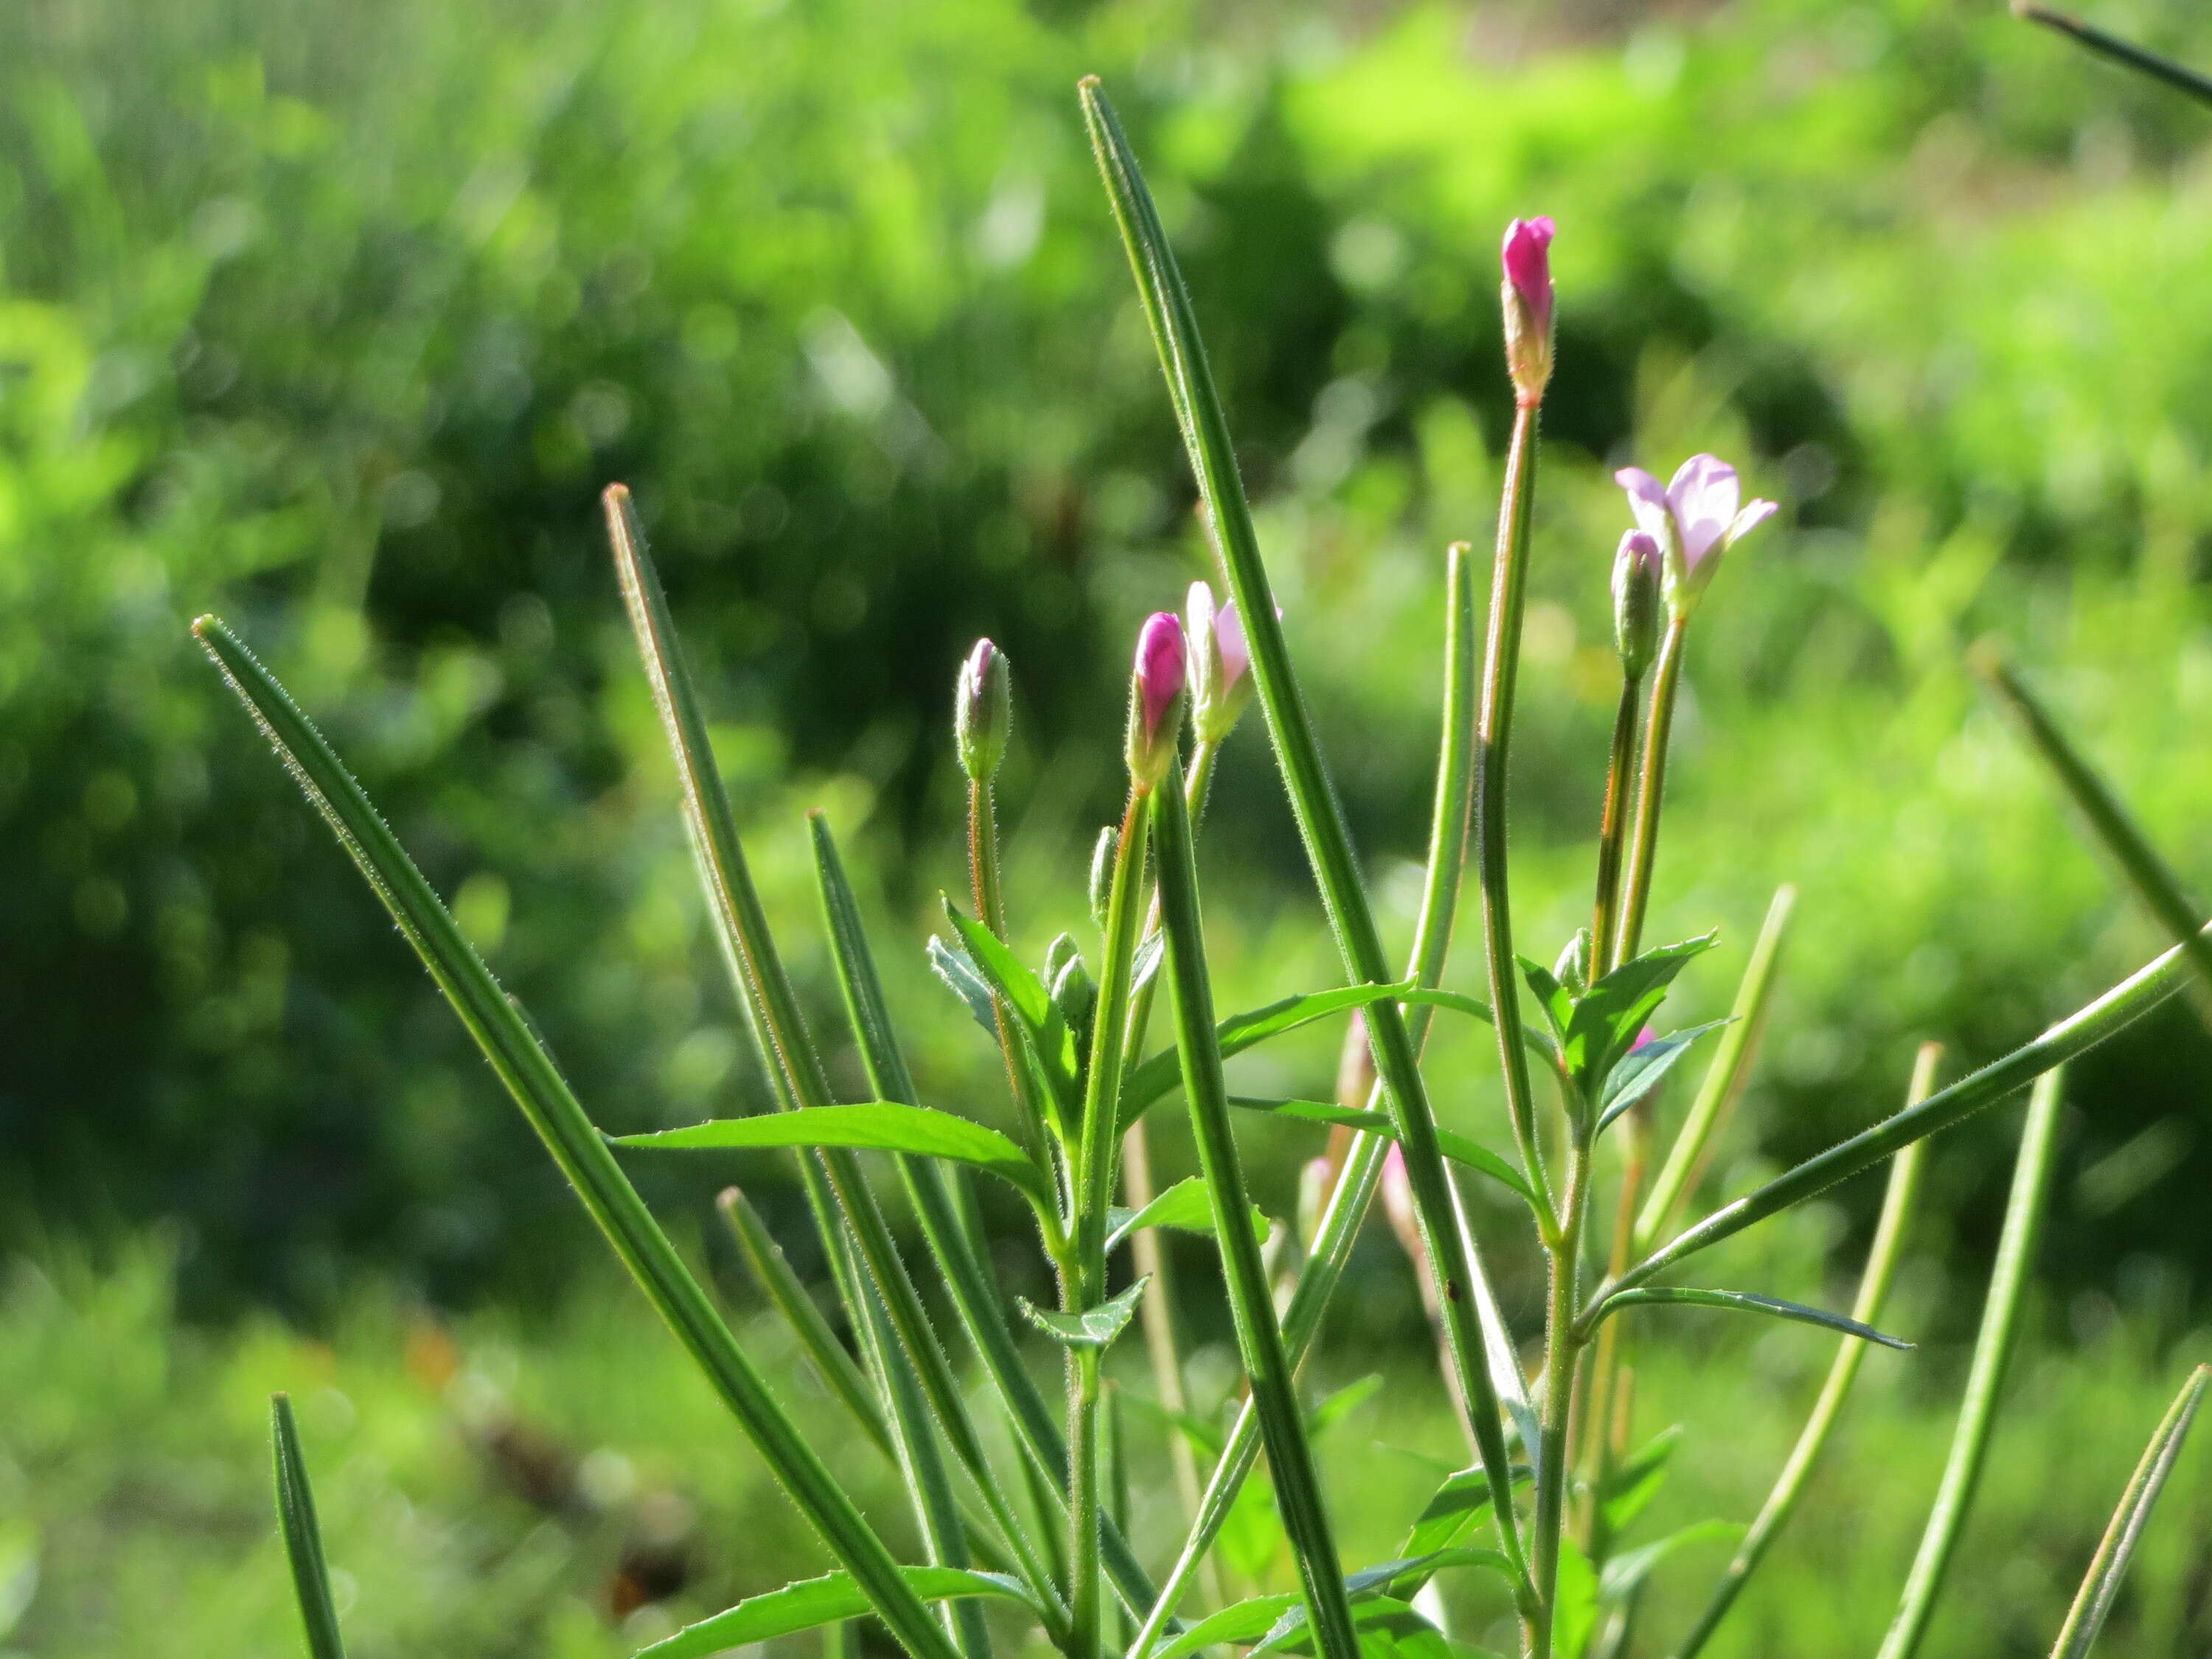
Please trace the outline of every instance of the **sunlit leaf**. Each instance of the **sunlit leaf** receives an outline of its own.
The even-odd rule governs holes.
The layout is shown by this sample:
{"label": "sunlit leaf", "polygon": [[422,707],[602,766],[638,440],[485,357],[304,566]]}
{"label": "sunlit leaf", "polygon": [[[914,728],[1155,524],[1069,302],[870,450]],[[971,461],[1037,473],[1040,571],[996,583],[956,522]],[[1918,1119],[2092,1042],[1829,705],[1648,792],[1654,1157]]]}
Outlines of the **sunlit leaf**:
{"label": "sunlit leaf", "polygon": [[1120,1293],[1104,1302],[1073,1314],[1042,1310],[1024,1298],[1019,1304],[1023,1311],[1033,1324],[1059,1342],[1071,1347],[1104,1349],[1127,1327],[1150,1279],[1149,1275],[1139,1279]]}
{"label": "sunlit leaf", "polygon": [[[683,1629],[638,1651],[633,1659],[697,1659],[865,1615],[871,1611],[870,1603],[847,1572],[835,1572],[757,1595]],[[969,1596],[1012,1601],[1036,1612],[1036,1607],[1017,1580],[997,1574],[936,1566],[913,1566],[898,1570],[910,1589],[925,1602]]]}
{"label": "sunlit leaf", "polygon": [[1601,1133],[1618,1117],[1649,1096],[1698,1039],[1731,1023],[1727,1017],[1659,1036],[1639,1048],[1632,1048],[1607,1074],[1596,1128]]}
{"label": "sunlit leaf", "polygon": [[1786,1300],[1749,1292],[1684,1287],[1648,1287],[1614,1293],[1601,1306],[1608,1310],[1638,1304],[1690,1305],[1750,1312],[1819,1326],[1897,1350],[1910,1351],[1917,1345],[1887,1334],[1844,1316]]}
{"label": "sunlit leaf", "polygon": [[[1109,1252],[1138,1230],[1159,1225],[1212,1237],[1216,1230],[1211,1199],[1201,1177],[1188,1176],[1172,1184],[1140,1209],[1115,1208],[1109,1212],[1109,1234],[1105,1247]],[[1249,1211],[1255,1237],[1264,1242],[1269,1230],[1268,1219],[1255,1206]]]}

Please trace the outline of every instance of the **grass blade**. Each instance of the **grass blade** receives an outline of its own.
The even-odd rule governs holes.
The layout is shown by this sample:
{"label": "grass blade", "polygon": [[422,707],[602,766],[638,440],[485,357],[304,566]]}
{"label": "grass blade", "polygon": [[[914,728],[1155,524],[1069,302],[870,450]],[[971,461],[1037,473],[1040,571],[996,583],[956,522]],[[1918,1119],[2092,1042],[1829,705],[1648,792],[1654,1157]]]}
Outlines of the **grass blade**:
{"label": "grass blade", "polygon": [[2111,1037],[2167,1000],[2194,978],[2179,945],[2023,1046],[1947,1088],[1785,1172],[1689,1228],[1613,1285],[1601,1287],[1601,1294],[1638,1285],[1691,1255],[1879,1163],[1903,1148],[1965,1120]]}
{"label": "grass blade", "polygon": [[[832,1092],[799,1009],[797,998],[771,936],[714,757],[701,704],[683,660],[667,602],[626,489],[617,484],[604,493],[607,526],[626,609],[683,790],[685,820],[720,942],[792,1103],[805,1109],[832,1106]],[[1050,1579],[990,1465],[955,1374],[859,1163],[850,1147],[824,1147],[817,1155],[872,1281],[956,1460],[965,1468],[1041,1606],[1053,1604]],[[834,1220],[818,1216],[826,1233]]]}
{"label": "grass blade", "polygon": [[1606,1299],[1598,1314],[1601,1319],[1607,1311],[1636,1304],[1688,1305],[1757,1313],[1837,1331],[1858,1340],[1902,1351],[1911,1351],[1917,1345],[1889,1335],[1855,1319],[1801,1304],[1751,1292],[1686,1287],[1646,1287],[1619,1292]]}
{"label": "grass blade", "polygon": [[1659,1176],[1637,1218],[1633,1238],[1634,1253],[1646,1254],[1698,1178],[1712,1141],[1748,1080],[1751,1063],[1765,1027],[1782,948],[1789,929],[1796,896],[1795,885],[1785,884],[1775,892],[1739,988],[1728,1026]]}
{"label": "grass blade", "polygon": [[720,1193],[717,1204],[763,1290],[792,1329],[825,1386],[848,1408],[867,1437],[886,1455],[896,1457],[890,1427],[881,1404],[859,1364],[836,1335],[754,1208],[738,1188],[732,1187]]}
{"label": "grass blade", "polygon": [[[1723,1621],[1792,1513],[1833,1430],[1868,1352],[1864,1343],[1850,1339],[1841,1343],[1815,1407],[1765,1501],[1688,1635],[1676,1650],[1676,1659],[1693,1659]],[[1852,1312],[1853,1318],[1870,1325],[1881,1316],[1901,1256],[1905,1233],[1918,1188],[1925,1147],[1917,1142],[1899,1153],[1893,1163],[1882,1209]],[[1925,1098],[1932,1090],[1941,1047],[1929,1042],[1920,1048],[1906,1103]]]}
{"label": "grass blade", "polygon": [[2212,1021],[2212,940],[2198,935],[2203,922],[2202,908],[2187,896],[2179,878],[2160,857],[2119,798],[2064,733],[2041,700],[2035,696],[1993,641],[1984,641],[1969,654],[1971,665],[2017,726],[2030,749],[2053,775],[2082,818],[2094,839],[2116,866],[2131,892],[2169,936],[2179,942],[2199,980],[2197,1006]]}
{"label": "grass blade", "polygon": [[[1291,664],[1218,398],[1182,278],[1132,150],[1099,84],[1093,78],[1082,83],[1081,98],[1096,155],[1131,263],[1246,633],[1255,684],[1310,865],[1350,981],[1387,983],[1387,963],[1340,805],[1331,786]],[[1519,1571],[1522,1552],[1510,1502],[1510,1463],[1466,1279],[1474,1260],[1463,1246],[1462,1223],[1436,1141],[1436,1124],[1406,1016],[1397,1001],[1374,1003],[1368,1023],[1386,1103],[1397,1119],[1408,1174],[1485,1468],[1495,1483],[1500,1539]]]}
{"label": "grass blade", "polygon": [[2200,101],[2212,104],[2212,79],[2063,12],[2030,0],[2013,0],[2014,15],[2044,26],[2067,37],[2090,51],[2159,81]]}
{"label": "grass blade", "polygon": [[288,1395],[280,1392],[270,1396],[276,1509],[311,1659],[345,1659],[331,1590],[313,1495]]}
{"label": "grass blade", "polygon": [[955,1659],[955,1650],[906,1583],[881,1540],[789,1419],[627,1179],[551,1059],[337,757],[278,683],[218,618],[207,616],[195,623],[195,633],[392,915],[617,1254],[745,1430],[771,1471],[849,1572],[896,1638],[919,1659]]}
{"label": "grass blade", "polygon": [[2124,1492],[2052,1650],[2052,1659],[2086,1659],[2100,1632],[2151,1511],[2171,1473],[2212,1377],[2212,1365],[2200,1365],[2186,1382],[2153,1436]]}
{"label": "grass blade", "polygon": [[2029,1102],[2002,1229],[1958,1421],[1938,1491],[1896,1614],[1877,1659],[1910,1659],[1918,1648],[1940,1598],[1949,1564],[1971,1508],[1994,1427],[2005,1371],[2017,1334],[2020,1310],[2041,1224],[2054,1161],[2063,1073],[2054,1070],[2039,1079]]}
{"label": "grass blade", "polygon": [[1217,1236],[1240,1350],[1276,1488],[1278,1508],[1297,1565],[1306,1607],[1325,1659],[1358,1659],[1359,1648],[1339,1561],[1257,1238],[1233,1221],[1251,1209],[1232,1129],[1207,974],[1189,820],[1182,792],[1171,787],[1154,791],[1153,804],[1163,929],[1168,943],[1166,969],[1177,1030],[1185,1091],[1202,1170],[1220,1224]]}

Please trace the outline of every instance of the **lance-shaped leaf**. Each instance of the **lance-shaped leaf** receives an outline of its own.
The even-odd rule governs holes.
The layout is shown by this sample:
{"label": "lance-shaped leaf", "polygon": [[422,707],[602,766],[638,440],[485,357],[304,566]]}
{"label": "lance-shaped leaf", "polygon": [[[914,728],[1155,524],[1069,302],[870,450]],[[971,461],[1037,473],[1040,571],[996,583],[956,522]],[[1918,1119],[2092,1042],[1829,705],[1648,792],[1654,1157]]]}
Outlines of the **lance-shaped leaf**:
{"label": "lance-shaped leaf", "polygon": [[1601,1097],[1596,1128],[1600,1132],[1648,1097],[1698,1039],[1731,1023],[1724,1018],[1662,1036],[1626,1054],[1608,1075]]}
{"label": "lance-shaped leaf", "polygon": [[1896,1350],[1910,1351],[1917,1345],[1887,1334],[1847,1316],[1801,1304],[1750,1292],[1687,1287],[1645,1287],[1615,1293],[1601,1304],[1599,1316],[1634,1304],[1686,1305],[1758,1313],[1781,1319],[1819,1326]]}
{"label": "lance-shaped leaf", "polygon": [[2212,1377],[2212,1365],[2200,1365],[2186,1382],[2154,1432],[2127,1486],[2052,1650],[2052,1659],[2086,1659],[2106,1620],[2152,1510],[2172,1472]]}
{"label": "lance-shaped leaf", "polygon": [[1638,1587],[1660,1564],[1680,1549],[1704,1542],[1732,1540],[1744,1531],[1740,1523],[1721,1520],[1710,1520],[1692,1524],[1650,1543],[1608,1559],[1600,1575],[1599,1598],[1602,1603],[1617,1603]]}
{"label": "lance-shaped leaf", "polygon": [[927,940],[927,951],[931,967],[941,981],[960,1000],[973,1018],[996,1042],[997,1030],[991,988],[966,952],[933,935]]}
{"label": "lance-shaped leaf", "polygon": [[1611,1471],[1599,1495],[1607,1537],[1618,1537],[1638,1517],[1663,1486],[1684,1431],[1677,1424],[1662,1431]]}
{"label": "lance-shaped leaf", "polygon": [[879,1101],[805,1108],[739,1119],[712,1121],[667,1130],[611,1137],[614,1144],[629,1148],[665,1151],[717,1151],[770,1147],[844,1147],[951,1159],[997,1176],[1048,1211],[1052,1201],[1048,1178],[1008,1137],[984,1125],[930,1108]]}
{"label": "lance-shaped leaf", "polygon": [[311,1659],[344,1659],[312,1490],[288,1395],[279,1392],[271,1396],[272,1435],[277,1514]]}
{"label": "lance-shaped leaf", "polygon": [[[1209,1236],[1215,1232],[1215,1219],[1211,1198],[1200,1176],[1190,1176],[1176,1182],[1139,1209],[1113,1208],[1109,1213],[1109,1230],[1106,1247],[1109,1252],[1141,1228],[1160,1226]],[[1255,1238],[1264,1242],[1271,1227],[1266,1215],[1255,1205],[1249,1212]]]}
{"label": "lance-shaped leaf", "polygon": [[[859,1617],[871,1611],[868,1601],[848,1573],[835,1572],[757,1595],[688,1626],[638,1651],[633,1659],[699,1659]],[[1036,1614],[1038,1608],[1018,1581],[1000,1575],[942,1567],[908,1567],[898,1570],[909,1591],[924,1602],[974,1597],[1014,1601]]]}
{"label": "lance-shaped leaf", "polygon": [[977,974],[1003,997],[1060,1107],[1062,1121],[1071,1121],[1079,1102],[1077,1038],[1040,978],[994,934],[945,899],[943,908]]}
{"label": "lance-shaped leaf", "polygon": [[518,1006],[506,995],[349,771],[278,683],[219,619],[207,616],[193,630],[369,883],[630,1274],[716,1389],[778,1480],[862,1589],[896,1638],[919,1659],[956,1659],[956,1650],[902,1579],[883,1543],[789,1418],[645,1206]]}
{"label": "lance-shaped leaf", "polygon": [[1098,1304],[1079,1312],[1068,1313],[1040,1309],[1024,1299],[1019,1304],[1024,1314],[1036,1327],[1066,1347],[1104,1349],[1121,1334],[1133,1316],[1139,1299],[1150,1281],[1141,1277],[1120,1293]]}
{"label": "lance-shaped leaf", "polygon": [[[1425,1557],[1460,1545],[1487,1521],[1492,1501],[1486,1472],[1478,1465],[1448,1475],[1426,1502],[1398,1550],[1401,1559]],[[1534,1472],[1524,1467],[1515,1469],[1516,1484],[1527,1480]]]}

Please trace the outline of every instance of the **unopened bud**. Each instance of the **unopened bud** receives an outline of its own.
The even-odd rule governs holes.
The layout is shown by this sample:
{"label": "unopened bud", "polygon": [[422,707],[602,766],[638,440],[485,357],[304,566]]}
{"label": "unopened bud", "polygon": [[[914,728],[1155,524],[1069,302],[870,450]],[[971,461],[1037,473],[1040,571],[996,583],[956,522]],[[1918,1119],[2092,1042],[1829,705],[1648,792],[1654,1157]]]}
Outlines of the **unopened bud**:
{"label": "unopened bud", "polygon": [[1650,664],[1657,639],[1662,599],[1662,553],[1658,539],[1642,530],[1626,532],[1618,548],[1612,576],[1616,643],[1626,678],[1632,681],[1639,680]]}
{"label": "unopened bud", "polygon": [[1052,1001],[1077,1036],[1079,1045],[1085,1046],[1097,1000],[1097,988],[1073,937],[1064,933],[1054,940],[1045,958],[1045,976]]}
{"label": "unopened bud", "polygon": [[1580,929],[1556,960],[1552,975],[1561,986],[1577,995],[1588,990],[1588,972],[1591,937],[1588,929]]}
{"label": "unopened bud", "polygon": [[1505,231],[1502,251],[1504,277],[1501,292],[1507,365],[1519,401],[1527,405],[1540,401],[1552,373],[1553,349],[1553,290],[1547,252],[1555,233],[1554,222],[1547,216],[1527,220],[1515,219]]}
{"label": "unopened bud", "polygon": [[1193,582],[1187,599],[1185,623],[1189,658],[1194,721],[1201,741],[1218,742],[1229,734],[1249,702],[1254,686],[1249,674],[1250,653],[1242,620],[1233,599],[1217,609],[1213,592],[1207,582]]}
{"label": "unopened bud", "polygon": [[1175,760],[1185,702],[1186,653],[1182,623],[1172,613],[1158,612],[1150,617],[1140,629],[1134,658],[1126,756],[1133,786],[1140,792],[1149,792],[1167,775]]}
{"label": "unopened bud", "polygon": [[1005,654],[988,638],[978,641],[959,671],[956,697],[956,747],[962,767],[972,781],[986,782],[995,774],[1006,754],[1012,719],[1010,672]]}

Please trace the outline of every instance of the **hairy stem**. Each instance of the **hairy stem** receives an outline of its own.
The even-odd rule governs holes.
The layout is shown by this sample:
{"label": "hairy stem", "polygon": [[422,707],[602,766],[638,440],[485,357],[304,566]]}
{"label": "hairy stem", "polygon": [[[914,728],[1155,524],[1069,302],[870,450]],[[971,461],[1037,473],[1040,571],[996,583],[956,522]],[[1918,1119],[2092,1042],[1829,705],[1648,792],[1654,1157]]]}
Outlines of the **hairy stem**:
{"label": "hairy stem", "polygon": [[1672,723],[1677,699],[1687,619],[1678,616],[1668,623],[1654,672],[1642,757],[1642,762],[1619,929],[1609,960],[1623,963],[1634,958],[1639,945],[1655,866]]}

